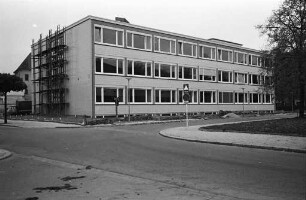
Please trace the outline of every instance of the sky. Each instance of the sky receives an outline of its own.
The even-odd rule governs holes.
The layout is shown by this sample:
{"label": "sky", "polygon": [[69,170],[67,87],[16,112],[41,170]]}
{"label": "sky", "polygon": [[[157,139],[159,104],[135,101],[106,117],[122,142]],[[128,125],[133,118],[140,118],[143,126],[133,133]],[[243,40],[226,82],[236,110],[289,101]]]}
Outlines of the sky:
{"label": "sky", "polygon": [[193,36],[205,39],[214,38],[240,43],[245,47],[259,50],[266,49],[266,40],[254,26],[265,23],[268,18],[281,4],[283,0],[83,0],[0,0],[0,73],[13,73],[31,51],[32,39],[37,40],[40,34],[47,36],[49,29],[55,30],[58,25],[62,26],[67,26],[89,15],[115,20],[115,17],[124,17],[132,24]]}

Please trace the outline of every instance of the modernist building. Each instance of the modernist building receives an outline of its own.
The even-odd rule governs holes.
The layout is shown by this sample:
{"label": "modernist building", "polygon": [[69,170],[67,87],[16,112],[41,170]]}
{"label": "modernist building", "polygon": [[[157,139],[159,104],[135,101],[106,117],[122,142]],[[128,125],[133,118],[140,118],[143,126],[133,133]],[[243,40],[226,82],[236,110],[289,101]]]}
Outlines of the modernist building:
{"label": "modernist building", "polygon": [[261,92],[259,85],[272,79],[268,75],[261,74],[263,62],[259,51],[243,47],[241,44],[215,39],[203,39],[131,24],[121,18],[117,18],[115,21],[91,16],[88,16],[65,28],[59,28],[54,32],[50,31],[48,36],[44,37],[40,36],[39,40],[33,41],[32,50],[32,72],[34,84],[33,101],[33,112],[45,114],[87,115],[92,117],[114,115],[115,111],[114,97],[119,97],[120,101],[118,109],[118,114],[138,114],[181,113],[185,111],[185,105],[183,99],[183,84],[189,84],[190,96],[189,111],[196,113],[202,112],[206,113],[217,112],[221,110],[228,111],[274,111],[273,94]]}

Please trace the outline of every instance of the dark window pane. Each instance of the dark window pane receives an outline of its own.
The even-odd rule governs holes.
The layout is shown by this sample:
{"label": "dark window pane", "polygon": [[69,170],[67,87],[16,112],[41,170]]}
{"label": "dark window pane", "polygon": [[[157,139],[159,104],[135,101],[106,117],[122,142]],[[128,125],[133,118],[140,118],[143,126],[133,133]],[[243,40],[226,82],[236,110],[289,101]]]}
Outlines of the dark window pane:
{"label": "dark window pane", "polygon": [[134,34],[134,47],[137,48],[141,49],[145,49],[145,43],[144,45],[145,40],[145,36],[136,34]]}
{"label": "dark window pane", "polygon": [[172,66],[172,78],[175,78],[176,76],[176,66]]}
{"label": "dark window pane", "polygon": [[118,74],[123,74],[123,60],[119,59],[118,60]]}
{"label": "dark window pane", "polygon": [[132,75],[133,61],[128,61],[128,74]]}
{"label": "dark window pane", "polygon": [[102,102],[101,89],[101,87],[97,87],[96,90],[96,102]]}
{"label": "dark window pane", "polygon": [[96,58],[96,72],[101,72],[101,58]]}
{"label": "dark window pane", "polygon": [[159,48],[159,38],[155,38],[154,42],[155,46],[155,50],[157,51],[161,50]]}
{"label": "dark window pane", "polygon": [[95,42],[101,42],[101,28],[99,27],[95,27]]}
{"label": "dark window pane", "polygon": [[119,95],[119,101],[122,102],[123,102],[123,89],[119,88],[121,89],[118,89],[118,94],[119,92],[118,97]]}
{"label": "dark window pane", "polygon": [[129,98],[129,102],[133,102],[133,89],[129,89],[129,91],[128,98],[129,96],[128,100]]}
{"label": "dark window pane", "polygon": [[162,64],[161,65],[161,70],[160,68],[161,76],[162,77],[170,77],[170,65]]}
{"label": "dark window pane", "polygon": [[211,48],[207,47],[204,47],[204,58],[211,58]]}
{"label": "dark window pane", "polygon": [[106,73],[117,73],[116,66],[117,61],[116,59],[108,58],[103,58],[103,72]]}
{"label": "dark window pane", "polygon": [[170,92],[172,91],[169,91],[161,90],[161,102],[168,103],[172,102],[171,101],[171,93]]}
{"label": "dark window pane", "polygon": [[192,45],[187,43],[184,43],[183,46],[183,51],[184,55],[187,55],[192,56]]}
{"label": "dark window pane", "polygon": [[151,76],[151,63],[147,63],[147,76]]}
{"label": "dark window pane", "polygon": [[204,99],[203,94],[204,96],[204,92],[201,91],[200,94],[200,102],[203,103]]}
{"label": "dark window pane", "polygon": [[29,74],[25,74],[25,81],[29,81]]}
{"label": "dark window pane", "polygon": [[114,97],[118,96],[117,95],[117,89],[111,88],[104,88],[104,102],[114,102]]}
{"label": "dark window pane", "polygon": [[161,90],[156,90],[155,93],[155,102],[159,102],[159,91]]}
{"label": "dark window pane", "polygon": [[183,49],[182,44],[183,46],[182,42],[178,42],[178,54],[182,54],[182,47]]}
{"label": "dark window pane", "polygon": [[165,52],[170,52],[170,41],[165,39],[160,39],[160,51]]}
{"label": "dark window pane", "polygon": [[225,61],[229,61],[229,52],[224,50],[222,52],[222,60]]}
{"label": "dark window pane", "polygon": [[184,79],[192,79],[192,72],[193,68],[184,67]]}
{"label": "dark window pane", "polygon": [[116,31],[114,30],[103,28],[103,43],[114,44],[116,45]]}
{"label": "dark window pane", "polygon": [[158,77],[159,77],[159,64],[156,63],[155,66],[155,76]]}
{"label": "dark window pane", "polygon": [[151,97],[152,99],[151,94],[151,90],[147,90],[147,102],[151,102]]}
{"label": "dark window pane", "polygon": [[127,45],[128,47],[132,47],[132,33],[127,33]]}
{"label": "dark window pane", "polygon": [[199,57],[201,57],[202,59],[203,55],[203,51],[204,47],[200,46],[199,47]]}
{"label": "dark window pane", "polygon": [[225,82],[230,82],[229,77],[229,73],[227,72],[222,72],[222,81]]}
{"label": "dark window pane", "polygon": [[176,94],[175,96],[176,92],[174,90],[170,91],[172,92],[172,103],[176,102]]}
{"label": "dark window pane", "polygon": [[143,62],[139,62],[135,61],[134,64],[134,75],[140,75],[145,76],[145,63]]}
{"label": "dark window pane", "polygon": [[151,37],[150,36],[146,36],[146,49],[151,49]]}
{"label": "dark window pane", "polygon": [[171,41],[171,53],[175,53],[176,52],[175,45],[176,42],[175,41]]}
{"label": "dark window pane", "polygon": [[118,36],[117,40],[118,38],[118,43],[116,44],[120,45],[123,45],[123,32],[121,31],[117,31]]}
{"label": "dark window pane", "polygon": [[146,102],[146,95],[145,97],[146,93],[146,90],[135,89],[134,91],[135,97],[135,102],[144,103]]}
{"label": "dark window pane", "polygon": [[204,102],[207,103],[212,103],[211,98],[212,100],[212,92],[210,91],[205,91],[204,94]]}

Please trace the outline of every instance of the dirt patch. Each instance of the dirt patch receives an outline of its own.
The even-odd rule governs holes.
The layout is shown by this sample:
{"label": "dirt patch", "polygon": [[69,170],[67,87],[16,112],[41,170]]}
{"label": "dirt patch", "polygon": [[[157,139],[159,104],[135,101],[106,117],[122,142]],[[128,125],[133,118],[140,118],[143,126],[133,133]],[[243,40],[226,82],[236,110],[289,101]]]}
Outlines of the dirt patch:
{"label": "dirt patch", "polygon": [[72,180],[85,178],[85,176],[76,176],[74,177],[69,176],[61,178],[62,181],[68,181]]}
{"label": "dirt patch", "polygon": [[53,191],[57,192],[63,190],[73,190],[78,189],[77,187],[73,186],[69,185],[71,184],[66,184],[63,186],[58,186],[42,187],[34,188],[33,190],[37,191],[35,192],[37,193],[41,193],[43,191]]}

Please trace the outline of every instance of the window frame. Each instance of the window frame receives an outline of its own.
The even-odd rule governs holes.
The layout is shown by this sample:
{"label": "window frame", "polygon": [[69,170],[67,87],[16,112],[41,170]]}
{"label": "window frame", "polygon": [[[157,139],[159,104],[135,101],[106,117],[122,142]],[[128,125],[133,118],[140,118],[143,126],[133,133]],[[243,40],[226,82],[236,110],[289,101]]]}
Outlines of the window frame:
{"label": "window frame", "polygon": [[[199,48],[198,52],[199,50],[199,55],[198,57],[202,59],[209,60],[216,60],[217,56],[217,48],[213,46],[199,44]],[[212,52],[213,48],[215,51],[215,57],[213,58],[205,58],[204,55],[204,49],[205,47],[210,48],[211,48],[211,55],[213,55]],[[200,55],[201,50],[199,49],[203,48],[202,53],[202,55]]]}
{"label": "window frame", "polygon": [[[198,104],[199,102],[199,94],[198,90],[189,90],[190,99],[188,103],[191,104]],[[181,104],[186,104],[184,103],[185,101],[183,100],[184,90],[180,89],[178,91],[178,103]],[[196,96],[196,100],[195,97],[195,95]],[[196,95],[195,94],[196,92]]]}
{"label": "window frame", "polygon": [[[134,31],[126,30],[126,47],[132,49],[142,50],[147,51],[152,51],[152,35],[144,33]],[[134,46],[134,37],[135,33],[136,35],[140,35],[145,36],[145,39],[144,44],[145,48],[143,49],[135,47]],[[129,46],[128,43],[128,33],[131,33],[132,35],[132,42],[131,40],[132,46]],[[147,48],[146,38],[149,37],[150,37],[150,44],[151,48]]]}
{"label": "window frame", "polygon": [[[180,47],[180,43],[182,44],[181,49],[179,49],[178,53],[178,55],[190,57],[192,57],[196,58],[198,54],[197,51],[198,51],[198,47],[197,43],[190,42],[182,40],[178,40],[178,48],[181,48]],[[192,46],[191,49],[191,54],[193,55],[188,55],[184,54],[184,44],[190,44]],[[195,47],[195,53],[194,50],[194,45]]]}
{"label": "window frame", "polygon": [[[272,99],[273,95],[269,93],[263,93],[262,96],[262,103],[265,104],[273,104],[273,103]],[[266,102],[266,96],[269,95],[270,97],[270,102]]]}
{"label": "window frame", "polygon": [[[199,72],[198,71],[199,81],[203,82],[207,81],[208,82],[216,82],[217,81],[217,77],[218,73],[217,75],[217,70],[212,68],[199,67]],[[214,70],[216,72],[215,79],[216,80],[205,80],[205,69],[208,70]],[[202,75],[203,75],[203,80],[199,77]],[[201,70],[203,70],[203,74],[199,73],[201,72]],[[211,77],[213,77],[212,75]]]}
{"label": "window frame", "polygon": [[[125,72],[125,59],[120,57],[104,56],[99,55],[95,55],[95,63],[94,61],[95,67],[95,74],[113,75],[122,76],[124,76]],[[110,73],[104,72],[104,66],[103,62],[104,58],[115,59],[116,59],[116,73]],[[96,67],[96,59],[99,58],[101,59],[101,72],[97,72],[96,69],[97,65]],[[119,72],[118,67],[118,60],[122,60],[122,75],[121,73],[117,73]]]}
{"label": "window frame", "polygon": [[[177,104],[178,98],[177,91],[176,89],[166,88],[156,88],[154,91],[154,100],[155,104]],[[171,102],[161,102],[161,91],[170,91],[170,96]],[[157,103],[156,98],[156,92],[159,91],[159,100]],[[174,91],[175,102],[171,101],[173,100],[173,93]]]}
{"label": "window frame", "polygon": [[[248,73],[242,72],[234,72],[234,80],[233,80],[235,84],[248,84],[249,82],[249,78]],[[239,78],[238,80],[238,76],[235,75],[238,74],[236,75],[241,74],[243,74],[245,79],[245,82],[238,82]],[[237,80],[236,78],[237,76]]]}
{"label": "window frame", "polygon": [[[234,63],[242,65],[248,65],[249,63],[249,54],[244,52],[238,51],[234,51],[234,57],[233,55],[234,59]],[[242,63],[238,62],[238,54],[243,54],[244,62]]]}
{"label": "window frame", "polygon": [[[154,62],[154,71],[153,69],[154,74],[154,78],[167,79],[176,79],[178,76],[178,69],[177,64],[170,63],[158,62]],[[170,71],[171,77],[162,77],[161,74],[161,65],[169,65],[170,67]],[[158,65],[158,76],[155,75],[155,69],[157,63]],[[175,68],[175,77],[172,77],[173,67]]]}
{"label": "window frame", "polygon": [[[248,102],[249,99],[248,94],[248,92],[244,92],[244,93],[240,91],[235,91],[234,94],[235,92],[234,97],[234,104],[242,104],[240,105],[244,104],[248,104],[249,100]],[[244,102],[239,102],[239,94],[244,94]],[[236,103],[236,95],[238,94],[237,98],[238,100]]]}
{"label": "window frame", "polygon": [[[262,57],[260,55],[256,54],[249,54],[249,65],[255,67],[262,67]],[[254,65],[253,62],[253,56],[257,57],[257,65]]]}
{"label": "window frame", "polygon": [[[125,104],[126,103],[125,100],[125,90],[124,86],[105,85],[101,86],[102,85],[96,85],[95,88],[95,104],[100,105],[115,105],[115,101],[111,102],[105,102],[104,99],[104,90],[105,88],[110,89],[116,89],[116,94],[118,98],[119,93],[119,89],[122,89],[122,101],[120,101],[121,104]],[[101,102],[97,102],[97,88],[100,88],[101,90]]]}
{"label": "window frame", "polygon": [[[162,53],[167,54],[177,55],[176,54],[177,50],[176,47],[177,49],[176,39],[168,38],[169,37],[157,36],[155,34],[154,39],[154,52]],[[170,52],[161,51],[160,49],[160,39],[169,40],[170,42]],[[157,51],[155,47],[156,39],[158,39],[159,41],[158,45],[159,49]],[[175,42],[174,43],[174,53],[172,53],[172,48],[171,41]]]}
{"label": "window frame", "polygon": [[[234,80],[233,79],[233,71],[223,70],[218,70],[218,75],[217,73],[218,77],[218,82],[223,83],[225,83],[232,84]],[[229,82],[224,81],[219,79],[219,74],[221,71],[221,79],[223,79],[223,75],[222,72],[227,72],[231,74],[231,76],[229,76]]]}
{"label": "window frame", "polygon": [[[249,84],[251,85],[261,85],[261,75],[259,74],[249,74]],[[258,78],[258,84],[257,83],[253,83],[253,76],[257,76]]]}
{"label": "window frame", "polygon": [[[217,104],[217,91],[215,90],[200,90],[199,93],[199,104]],[[207,102],[205,102],[205,92],[212,92],[213,95],[212,97],[211,95],[211,100],[213,100],[213,96],[214,96],[215,100],[215,102],[212,101],[211,103]],[[203,96],[203,102],[201,102],[201,96]],[[203,95],[200,94],[203,93]]]}
{"label": "window frame", "polygon": [[[141,104],[153,104],[153,89],[151,88],[147,88],[149,87],[145,88],[133,87],[134,88],[130,88],[128,89],[133,91],[129,91],[128,94],[131,95],[132,93],[132,101],[129,101],[130,104],[140,105]],[[144,90],[145,92],[145,102],[135,102],[135,90]],[[150,102],[148,100],[148,91],[151,91],[151,95]],[[129,95],[128,98],[130,100],[129,98],[131,97]]]}
{"label": "window frame", "polygon": [[[262,93],[254,92],[250,92],[249,95],[249,103],[252,104],[262,104],[263,102]],[[253,96],[255,94],[259,95],[258,96],[258,103],[254,103],[253,100],[254,99]]]}
{"label": "window frame", "polygon": [[[234,91],[218,91],[218,103],[221,104],[234,104],[235,100],[234,102]],[[232,102],[228,103],[224,103],[223,93],[231,93],[232,95]],[[222,102],[220,102],[220,93],[222,93]]]}
{"label": "window frame", "polygon": [[[116,28],[108,26],[100,25],[95,24],[94,27],[94,33],[95,35],[95,29],[96,27],[101,29],[101,42],[99,42],[95,40],[97,38],[95,38],[96,36],[94,35],[94,43],[99,44],[107,45],[109,46],[124,47],[125,41],[124,32],[125,34],[124,29]],[[103,41],[104,37],[104,33],[103,29],[107,29],[116,31],[116,44],[108,43],[104,43]],[[119,45],[118,38],[118,33],[119,31],[122,32],[122,45]]]}
{"label": "window frame", "polygon": [[[152,77],[152,71],[153,73],[152,67],[153,69],[153,63],[152,61],[142,60],[131,59],[127,59],[127,76],[140,77]],[[135,65],[133,64],[136,62],[141,62],[145,63],[145,75],[135,75],[134,73],[135,69]],[[133,63],[132,70],[132,74],[129,74],[128,69],[129,61],[132,61]],[[148,70],[148,63],[152,64],[151,65],[151,71],[150,69],[151,73],[150,73],[151,75],[150,76],[146,75],[148,74],[147,68]]]}
{"label": "window frame", "polygon": [[[224,48],[221,48],[217,47],[217,51],[216,56],[218,61],[226,62],[231,63],[233,62],[233,57],[234,53],[233,50],[228,49]],[[231,59],[230,61],[222,60],[222,56],[224,50],[225,51],[231,52],[231,56],[232,54]],[[221,59],[219,59],[219,50],[221,50],[221,54],[220,57]]]}
{"label": "window frame", "polygon": [[[183,65],[178,65],[177,74],[178,79],[181,80],[197,81],[198,79],[198,75],[199,75],[198,71],[198,67]],[[192,68],[192,78],[190,79],[186,79],[184,76],[184,71],[183,69],[185,68]],[[180,71],[180,68],[182,68],[182,76],[181,79],[179,75]],[[196,73],[195,75],[194,73],[194,68]]]}

